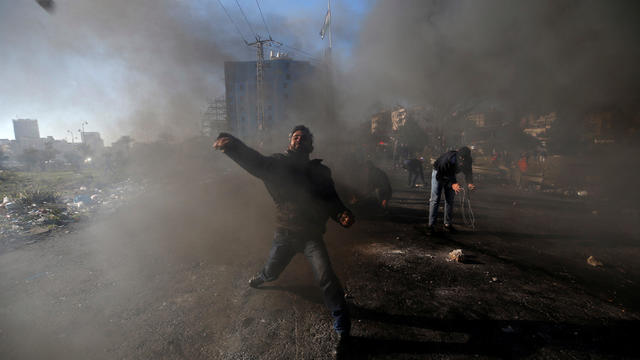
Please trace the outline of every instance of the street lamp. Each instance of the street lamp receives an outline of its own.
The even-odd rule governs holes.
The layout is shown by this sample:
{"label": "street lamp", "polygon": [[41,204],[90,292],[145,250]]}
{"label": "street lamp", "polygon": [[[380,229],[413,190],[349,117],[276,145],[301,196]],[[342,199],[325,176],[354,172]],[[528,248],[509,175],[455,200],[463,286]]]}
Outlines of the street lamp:
{"label": "street lamp", "polygon": [[84,143],[84,125],[88,125],[88,123],[87,121],[83,121],[81,124],[81,129],[78,130],[80,133],[82,143]]}
{"label": "street lamp", "polygon": [[75,138],[74,139],[74,134],[71,130],[67,130],[67,133],[69,133],[71,137],[72,143],[73,145]]}

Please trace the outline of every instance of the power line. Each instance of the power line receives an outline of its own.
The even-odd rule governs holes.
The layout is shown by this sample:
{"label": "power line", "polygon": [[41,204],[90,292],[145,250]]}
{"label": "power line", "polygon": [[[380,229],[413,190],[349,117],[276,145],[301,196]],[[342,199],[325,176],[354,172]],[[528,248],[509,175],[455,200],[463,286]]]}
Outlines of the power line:
{"label": "power line", "polygon": [[238,1],[239,0],[235,0],[236,3],[240,11],[249,27],[256,38],[257,39],[258,39],[258,35],[257,34],[248,20]]}
{"label": "power line", "polygon": [[285,44],[281,45],[292,50],[306,55],[310,57],[316,57],[310,53],[300,49],[293,47]]}
{"label": "power line", "polygon": [[289,51],[293,51],[299,55],[310,59],[316,62],[321,63],[322,61],[321,59],[310,53],[297,48],[292,47],[285,44],[281,44],[281,46],[285,48]]}
{"label": "power line", "polygon": [[272,38],[270,32],[269,28],[266,22],[264,17],[258,0],[256,0],[256,3],[258,7],[261,17],[266,29],[270,39]]}
{"label": "power line", "polygon": [[[298,56],[302,58],[304,60],[311,62],[315,64],[319,64],[322,63],[322,60],[316,57],[302,53],[298,53],[297,51],[293,51],[297,54],[295,55]],[[269,46],[271,49],[278,50],[282,49],[282,47],[271,45],[273,46]]]}
{"label": "power line", "polygon": [[223,9],[226,14],[234,26],[236,30],[242,39],[245,44],[248,44],[247,40],[244,37],[239,29],[237,25],[232,18],[222,3],[221,0],[218,0],[218,1],[220,5]]}

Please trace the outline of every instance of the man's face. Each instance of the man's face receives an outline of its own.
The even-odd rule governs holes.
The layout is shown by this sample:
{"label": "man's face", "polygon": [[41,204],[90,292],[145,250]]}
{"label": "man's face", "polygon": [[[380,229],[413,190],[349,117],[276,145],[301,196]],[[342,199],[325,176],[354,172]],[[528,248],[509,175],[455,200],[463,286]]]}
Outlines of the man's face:
{"label": "man's face", "polygon": [[298,130],[293,133],[290,140],[289,149],[296,152],[301,152],[310,153],[312,149],[312,140],[310,135],[301,130]]}

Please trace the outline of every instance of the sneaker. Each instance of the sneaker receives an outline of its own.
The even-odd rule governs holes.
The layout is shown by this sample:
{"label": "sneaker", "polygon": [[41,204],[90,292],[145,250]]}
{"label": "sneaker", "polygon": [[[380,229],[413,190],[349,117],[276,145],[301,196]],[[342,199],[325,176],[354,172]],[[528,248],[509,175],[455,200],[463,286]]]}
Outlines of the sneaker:
{"label": "sneaker", "polygon": [[449,232],[450,233],[454,233],[458,231],[450,224],[445,224],[444,227],[445,231]]}
{"label": "sneaker", "polygon": [[341,336],[349,336],[351,327],[351,322],[348,310],[344,310],[340,310],[334,311],[333,310],[332,315],[334,319],[333,327],[337,334]]}
{"label": "sneaker", "polygon": [[257,288],[265,282],[261,275],[262,274],[257,274],[249,280],[249,286],[253,288]]}

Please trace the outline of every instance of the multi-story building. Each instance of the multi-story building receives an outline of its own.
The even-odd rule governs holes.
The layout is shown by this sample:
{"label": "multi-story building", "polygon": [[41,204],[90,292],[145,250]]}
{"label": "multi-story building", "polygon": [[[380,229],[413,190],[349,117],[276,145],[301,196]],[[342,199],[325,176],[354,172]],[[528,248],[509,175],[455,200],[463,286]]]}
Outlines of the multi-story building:
{"label": "multi-story building", "polygon": [[219,97],[210,102],[207,109],[203,115],[201,126],[201,134],[208,137],[215,136],[221,132],[226,132],[230,130],[226,111],[227,111],[224,97]]}
{"label": "multi-story building", "polygon": [[[310,79],[315,69],[308,61],[297,61],[285,56],[271,56],[270,60],[264,60],[264,75],[263,79],[264,99],[264,128],[268,130],[280,124],[285,124],[290,120],[291,100],[292,95],[299,93],[303,87],[303,82]],[[257,74],[256,61],[242,61],[238,62],[225,62],[225,77],[227,118],[230,129],[238,136],[245,138],[253,138],[258,132],[258,126],[256,106],[257,100]]]}
{"label": "multi-story building", "polygon": [[37,120],[33,119],[14,119],[13,122],[15,139],[18,141],[25,139],[40,139],[38,124]]}
{"label": "multi-story building", "polygon": [[104,143],[100,136],[100,132],[82,132],[81,135],[83,143],[89,146],[90,149],[95,153],[101,153],[104,149]]}

